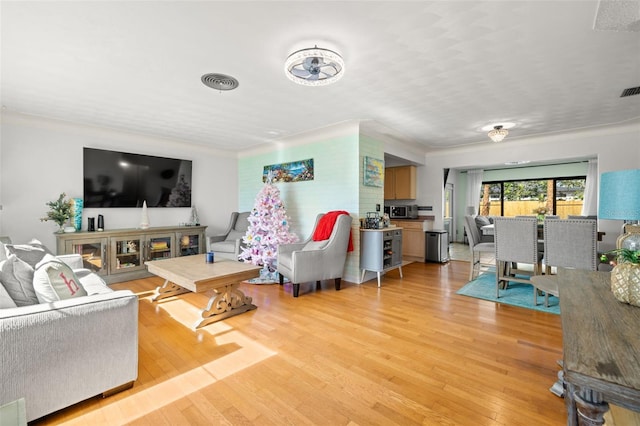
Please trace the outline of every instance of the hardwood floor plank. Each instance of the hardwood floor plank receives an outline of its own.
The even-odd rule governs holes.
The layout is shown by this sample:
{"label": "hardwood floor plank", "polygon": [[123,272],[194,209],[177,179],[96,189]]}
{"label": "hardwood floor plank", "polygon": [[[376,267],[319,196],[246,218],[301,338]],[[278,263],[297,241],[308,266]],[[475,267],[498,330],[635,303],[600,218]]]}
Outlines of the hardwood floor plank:
{"label": "hardwood floor plank", "polygon": [[111,285],[115,289],[127,288],[139,294],[139,376],[133,388],[105,399],[93,398],[36,421],[33,425],[47,424],[222,425],[414,425],[556,425],[565,423],[564,401],[547,390],[555,382],[562,351],[560,316],[455,295],[468,278],[468,263],[451,261],[447,265],[415,263],[403,267],[404,279],[395,271],[383,276],[381,289],[374,280],[358,285],[346,282],[337,293],[332,281],[324,282],[318,291],[314,283],[302,284],[299,298],[292,298],[290,285],[240,285],[258,308],[193,331],[194,316],[208,302],[209,294],[186,294],[157,303],[149,301],[153,289],[164,282],[155,277]]}

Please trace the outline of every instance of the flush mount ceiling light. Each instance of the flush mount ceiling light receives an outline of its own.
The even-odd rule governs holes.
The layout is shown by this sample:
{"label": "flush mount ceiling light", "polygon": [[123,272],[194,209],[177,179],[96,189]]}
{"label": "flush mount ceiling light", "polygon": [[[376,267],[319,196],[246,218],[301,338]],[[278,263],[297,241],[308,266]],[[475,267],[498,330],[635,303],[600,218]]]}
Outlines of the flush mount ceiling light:
{"label": "flush mount ceiling light", "polygon": [[504,129],[502,125],[496,125],[488,134],[488,136],[492,141],[496,142],[500,142],[509,134],[508,130]]}
{"label": "flush mount ceiling light", "polygon": [[488,135],[491,140],[495,142],[501,142],[509,133],[507,129],[509,129],[515,126],[515,123],[510,122],[500,123],[490,124],[481,128],[484,132],[489,130]]}
{"label": "flush mount ceiling light", "polygon": [[284,68],[286,76],[292,81],[298,84],[309,86],[321,86],[331,84],[339,80],[344,75],[344,62],[341,56],[337,53],[333,51],[316,47],[299,50],[291,54],[286,60]]}
{"label": "flush mount ceiling light", "polygon": [[216,73],[210,73],[202,76],[201,81],[207,86],[214,89],[222,91],[228,91],[237,88],[239,84],[238,80],[230,76],[222,74]]}

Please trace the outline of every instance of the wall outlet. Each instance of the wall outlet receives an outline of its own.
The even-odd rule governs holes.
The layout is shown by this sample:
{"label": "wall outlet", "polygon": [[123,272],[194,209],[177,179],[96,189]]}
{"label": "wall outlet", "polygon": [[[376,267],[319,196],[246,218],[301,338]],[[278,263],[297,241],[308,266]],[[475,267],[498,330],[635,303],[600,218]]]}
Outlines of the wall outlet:
{"label": "wall outlet", "polygon": [[380,212],[380,207],[381,209],[380,204],[376,204],[376,211],[379,212]]}

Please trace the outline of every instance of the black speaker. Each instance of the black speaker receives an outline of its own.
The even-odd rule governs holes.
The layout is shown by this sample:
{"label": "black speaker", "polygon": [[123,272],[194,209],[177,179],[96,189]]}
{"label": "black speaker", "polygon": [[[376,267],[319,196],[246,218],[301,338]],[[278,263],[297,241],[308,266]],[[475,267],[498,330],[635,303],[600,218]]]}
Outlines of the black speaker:
{"label": "black speaker", "polygon": [[95,231],[95,218],[93,217],[88,217],[88,224],[87,231],[91,232]]}

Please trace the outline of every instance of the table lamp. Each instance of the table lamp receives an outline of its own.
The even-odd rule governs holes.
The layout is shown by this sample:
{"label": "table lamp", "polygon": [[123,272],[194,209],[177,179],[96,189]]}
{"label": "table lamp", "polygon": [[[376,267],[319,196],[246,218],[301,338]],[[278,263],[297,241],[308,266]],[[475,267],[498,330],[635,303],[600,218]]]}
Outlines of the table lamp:
{"label": "table lamp", "polygon": [[[600,184],[598,218],[602,219],[623,220],[629,222],[636,221],[640,221],[640,169],[629,169],[602,173],[600,177]],[[623,248],[634,250],[640,250],[640,225],[636,224],[634,225],[626,223],[623,226],[623,234],[618,237],[616,245],[618,249]]]}

